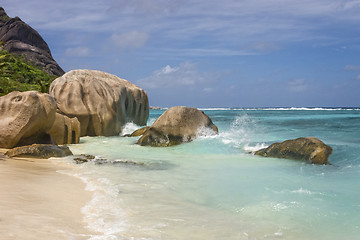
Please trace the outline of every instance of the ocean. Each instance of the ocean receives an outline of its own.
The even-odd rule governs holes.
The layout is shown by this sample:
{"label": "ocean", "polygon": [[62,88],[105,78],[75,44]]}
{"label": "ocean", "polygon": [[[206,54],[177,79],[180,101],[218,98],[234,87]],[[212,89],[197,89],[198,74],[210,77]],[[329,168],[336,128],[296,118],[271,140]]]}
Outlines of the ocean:
{"label": "ocean", "polygon": [[[83,137],[78,145],[69,145],[74,154],[90,154],[96,156],[95,160],[82,164],[75,164],[72,157],[62,160],[77,167],[62,172],[78,178],[86,183],[86,190],[92,192],[92,199],[82,209],[87,227],[97,233],[88,239],[95,240],[125,240],[192,239],[210,240],[227,239],[286,239],[317,240],[360,239],[360,108],[272,108],[256,109],[234,108],[208,108],[203,110],[219,128],[218,136],[206,131],[200,131],[197,139],[189,143],[165,148],[144,147],[136,145],[137,138],[121,137]],[[334,148],[329,160],[332,165],[314,165],[292,160],[269,158],[254,156],[251,152],[277,142],[300,137],[315,137]],[[150,110],[149,126],[166,110]],[[130,133],[140,127],[128,122],[122,134]]]}

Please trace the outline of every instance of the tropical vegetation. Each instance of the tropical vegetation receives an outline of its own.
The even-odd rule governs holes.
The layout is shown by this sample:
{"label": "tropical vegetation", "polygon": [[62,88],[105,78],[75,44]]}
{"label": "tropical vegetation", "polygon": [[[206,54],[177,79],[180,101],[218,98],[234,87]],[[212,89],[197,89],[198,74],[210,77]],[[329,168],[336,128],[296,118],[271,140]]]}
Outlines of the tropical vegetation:
{"label": "tropical vegetation", "polygon": [[49,87],[51,83],[56,77],[49,74],[39,68],[32,63],[24,59],[24,57],[12,54],[3,49],[3,45],[0,41],[0,96],[5,95],[13,91],[28,91],[33,90],[41,92],[48,92]]}

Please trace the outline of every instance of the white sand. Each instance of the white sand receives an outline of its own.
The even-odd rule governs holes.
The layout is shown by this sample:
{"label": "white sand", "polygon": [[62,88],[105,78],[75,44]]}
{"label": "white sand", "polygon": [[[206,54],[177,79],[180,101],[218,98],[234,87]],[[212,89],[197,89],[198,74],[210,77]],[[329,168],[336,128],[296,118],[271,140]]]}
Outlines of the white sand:
{"label": "white sand", "polygon": [[4,149],[0,149],[0,240],[28,240],[32,239],[36,240],[47,239],[51,240],[84,239],[89,238],[91,233],[86,228],[82,220],[83,216],[80,209],[91,199],[91,193],[84,190],[85,186],[80,180],[55,171],[69,168],[69,166],[54,164],[51,160],[33,159],[11,159],[4,156]]}

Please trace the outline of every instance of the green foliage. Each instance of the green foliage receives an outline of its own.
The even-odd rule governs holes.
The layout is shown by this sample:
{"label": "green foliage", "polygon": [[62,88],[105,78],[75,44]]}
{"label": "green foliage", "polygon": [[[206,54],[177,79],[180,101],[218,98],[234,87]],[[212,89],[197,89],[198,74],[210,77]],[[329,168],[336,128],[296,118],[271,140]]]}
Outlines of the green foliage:
{"label": "green foliage", "polygon": [[6,15],[4,15],[0,17],[0,21],[1,21],[5,22],[11,19],[10,17],[5,14]]}
{"label": "green foliage", "polygon": [[13,91],[28,91],[33,90],[41,92],[48,92],[49,87],[51,83],[57,76],[52,76],[41,70],[30,62],[26,61],[23,57],[11,54],[1,48],[1,43],[0,45],[0,96],[5,95]]}

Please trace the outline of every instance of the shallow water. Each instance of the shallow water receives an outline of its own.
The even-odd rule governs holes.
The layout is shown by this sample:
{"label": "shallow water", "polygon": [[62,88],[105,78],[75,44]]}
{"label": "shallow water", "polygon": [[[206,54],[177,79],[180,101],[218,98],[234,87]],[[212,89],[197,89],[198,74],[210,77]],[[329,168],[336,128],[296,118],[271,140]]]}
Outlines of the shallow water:
{"label": "shallow water", "polygon": [[[80,178],[87,184],[87,190],[93,191],[93,198],[82,210],[89,228],[99,233],[90,239],[347,239],[357,239],[360,234],[360,144],[360,109],[203,109],[219,128],[220,135],[213,135],[209,132],[202,132],[196,140],[179,146],[164,148],[141,147],[135,144],[137,138],[115,137],[83,137],[80,144],[69,146],[75,154],[92,154],[105,159],[98,165],[96,160],[79,166],[68,173]],[[330,158],[331,165],[321,166],[283,159],[263,158],[247,153],[256,149],[267,146],[275,142],[305,136],[316,137],[333,147],[334,151]],[[165,110],[150,110],[149,125],[153,122]],[[128,133],[139,127],[129,123],[122,134]],[[68,164],[75,164],[69,157]]]}

